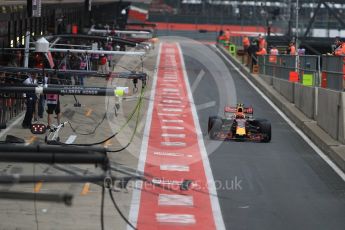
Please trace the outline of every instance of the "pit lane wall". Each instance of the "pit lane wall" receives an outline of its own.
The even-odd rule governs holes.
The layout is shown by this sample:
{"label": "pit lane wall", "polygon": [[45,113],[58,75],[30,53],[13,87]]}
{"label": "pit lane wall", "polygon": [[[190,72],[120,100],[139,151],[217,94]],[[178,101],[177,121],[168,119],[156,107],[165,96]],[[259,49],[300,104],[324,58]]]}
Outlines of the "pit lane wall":
{"label": "pit lane wall", "polygon": [[274,77],[268,76],[264,76],[272,78],[272,85],[275,90],[298,109],[306,116],[310,119],[315,120],[320,127],[325,131],[334,139],[345,145],[344,130],[344,125],[343,112],[345,107],[343,98],[344,92],[337,91],[316,87],[305,86],[299,83],[292,82]]}
{"label": "pit lane wall", "polygon": [[242,64],[221,45],[217,45],[221,52],[237,66],[241,72],[247,76],[257,87],[271,99],[273,103],[287,115],[308,137],[345,172],[345,117],[345,93],[341,91],[304,85],[297,82],[291,82],[282,78],[269,76],[260,74],[252,74],[249,69]]}

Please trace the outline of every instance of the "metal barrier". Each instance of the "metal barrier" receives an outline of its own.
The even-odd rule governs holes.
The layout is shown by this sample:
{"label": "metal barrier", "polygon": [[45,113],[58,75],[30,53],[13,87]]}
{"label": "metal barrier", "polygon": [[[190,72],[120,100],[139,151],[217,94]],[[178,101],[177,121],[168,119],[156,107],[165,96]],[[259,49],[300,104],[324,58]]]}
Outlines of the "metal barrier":
{"label": "metal barrier", "polygon": [[267,69],[266,67],[269,67],[265,65],[266,59],[266,57],[264,56],[259,56],[257,59],[257,63],[259,66],[259,74],[268,75],[270,75],[266,73]]}
{"label": "metal barrier", "polygon": [[290,80],[290,73],[296,71],[296,56],[284,55],[280,55],[278,56],[277,57],[277,63],[276,76],[279,78],[286,80]]}
{"label": "metal barrier", "polygon": [[290,72],[292,72],[296,71],[296,56],[284,55],[266,55],[262,56],[259,56],[259,65],[260,73],[263,74],[272,76],[287,80],[291,79],[290,78]]}
{"label": "metal barrier", "polygon": [[[331,89],[341,91],[345,90],[345,57],[341,56],[327,56],[305,55],[266,55],[257,57],[257,63],[259,67],[259,74],[266,75],[294,82],[298,82],[305,86],[313,86]],[[251,59],[250,56],[247,63],[245,60],[246,58],[242,57],[241,60],[242,64],[246,64],[251,67]],[[231,37],[231,43],[240,42],[240,37]]]}
{"label": "metal barrier", "polygon": [[343,67],[345,66],[344,61],[344,57],[334,56],[322,56],[322,69],[321,86],[325,88],[329,88],[335,90],[342,90],[344,89],[343,82],[345,68]]}
{"label": "metal barrier", "polygon": [[23,94],[17,93],[1,93],[0,96],[0,122],[1,124],[5,124],[12,119],[17,116],[22,112],[24,111],[25,107],[25,98],[23,98]]}
{"label": "metal barrier", "polygon": [[312,55],[302,55],[298,56],[299,61],[298,64],[298,70],[300,78],[300,83],[301,83],[306,86],[320,86],[320,77],[321,79],[320,72],[320,56]]}
{"label": "metal barrier", "polygon": [[276,77],[282,79],[300,83],[307,86],[320,86],[320,74],[319,69],[320,58],[319,56],[305,55],[301,56],[283,55],[266,55],[264,56],[260,56],[258,62],[260,71],[260,74]]}
{"label": "metal barrier", "polygon": [[230,43],[236,45],[237,49],[238,48],[243,46],[242,41],[243,40],[242,36],[231,36],[230,39]]}

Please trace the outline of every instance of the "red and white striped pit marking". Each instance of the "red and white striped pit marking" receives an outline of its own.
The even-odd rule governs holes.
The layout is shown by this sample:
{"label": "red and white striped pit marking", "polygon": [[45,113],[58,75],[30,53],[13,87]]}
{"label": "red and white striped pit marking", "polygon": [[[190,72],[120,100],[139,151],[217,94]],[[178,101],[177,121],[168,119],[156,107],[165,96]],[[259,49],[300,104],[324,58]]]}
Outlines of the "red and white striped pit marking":
{"label": "red and white striped pit marking", "polygon": [[[153,183],[143,182],[140,188],[133,191],[129,220],[140,230],[165,229],[225,229],[213,178],[200,127],[185,67],[183,56],[179,45],[175,43],[161,43],[159,50],[156,75],[154,79],[140,156],[138,170],[154,176],[156,178],[149,178]],[[193,180],[193,184],[197,185],[197,190],[180,191],[179,186],[185,180]],[[173,98],[165,99],[166,94],[171,94]],[[167,186],[170,190],[160,187]],[[157,184],[162,186],[154,186],[152,183]]]}

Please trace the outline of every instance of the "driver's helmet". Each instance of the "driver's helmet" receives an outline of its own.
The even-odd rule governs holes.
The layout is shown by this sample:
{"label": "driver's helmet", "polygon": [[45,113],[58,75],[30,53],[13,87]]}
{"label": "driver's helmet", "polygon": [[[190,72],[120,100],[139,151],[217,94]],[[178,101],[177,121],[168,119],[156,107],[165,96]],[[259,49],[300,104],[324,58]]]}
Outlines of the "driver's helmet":
{"label": "driver's helmet", "polygon": [[237,107],[236,113],[235,115],[236,119],[244,119],[245,117],[245,115],[243,111],[243,104],[238,104]]}

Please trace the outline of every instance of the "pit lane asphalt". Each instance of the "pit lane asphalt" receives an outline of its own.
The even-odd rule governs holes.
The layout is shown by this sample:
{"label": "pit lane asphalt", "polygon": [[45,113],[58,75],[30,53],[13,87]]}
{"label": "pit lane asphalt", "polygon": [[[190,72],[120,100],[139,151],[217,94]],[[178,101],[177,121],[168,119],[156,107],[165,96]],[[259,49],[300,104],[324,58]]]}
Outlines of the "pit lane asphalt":
{"label": "pit lane asphalt", "polygon": [[[206,134],[208,117],[219,113],[224,104],[220,99],[223,95],[224,89],[215,90],[217,85],[225,85],[221,77],[212,77],[211,73],[206,69],[207,63],[201,63],[196,60],[197,58],[187,54],[192,49],[198,49],[198,44],[181,44],[186,65],[188,77],[191,85],[196,81],[202,68],[205,74],[192,92],[196,106],[215,101],[215,106],[198,109],[197,112],[217,189],[222,214],[227,229],[323,229],[344,229],[345,223],[345,183],[282,118],[230,65],[226,64],[231,76],[225,77],[232,78],[236,89],[237,101],[254,107],[254,117],[268,119],[272,125],[272,139],[271,143],[223,142],[216,150],[211,153],[211,141]],[[202,55],[211,56],[210,52]],[[230,98],[224,101],[232,101]]]}

